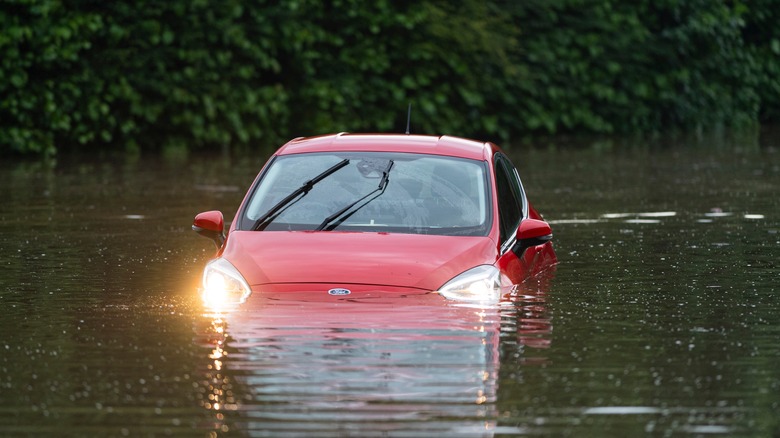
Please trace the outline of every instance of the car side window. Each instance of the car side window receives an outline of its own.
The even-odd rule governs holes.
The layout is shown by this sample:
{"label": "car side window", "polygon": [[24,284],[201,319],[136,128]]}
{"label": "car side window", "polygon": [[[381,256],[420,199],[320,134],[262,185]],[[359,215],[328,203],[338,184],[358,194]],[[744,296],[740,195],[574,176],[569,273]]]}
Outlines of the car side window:
{"label": "car side window", "polygon": [[522,215],[520,188],[511,164],[506,157],[498,155],[495,162],[496,181],[498,198],[500,238],[502,245],[514,236],[515,231],[519,225]]}

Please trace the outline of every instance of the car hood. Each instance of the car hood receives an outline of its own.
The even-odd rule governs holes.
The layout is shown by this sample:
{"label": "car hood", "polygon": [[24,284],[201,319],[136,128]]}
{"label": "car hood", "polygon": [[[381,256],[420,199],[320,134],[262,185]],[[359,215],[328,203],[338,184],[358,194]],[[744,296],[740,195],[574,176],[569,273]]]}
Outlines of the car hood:
{"label": "car hood", "polygon": [[477,265],[494,263],[497,258],[497,246],[489,237],[445,236],[384,233],[324,232],[302,231],[232,231],[229,236],[223,256],[239,270],[252,287],[267,284],[316,283],[339,285],[360,284],[435,290],[455,276]]}

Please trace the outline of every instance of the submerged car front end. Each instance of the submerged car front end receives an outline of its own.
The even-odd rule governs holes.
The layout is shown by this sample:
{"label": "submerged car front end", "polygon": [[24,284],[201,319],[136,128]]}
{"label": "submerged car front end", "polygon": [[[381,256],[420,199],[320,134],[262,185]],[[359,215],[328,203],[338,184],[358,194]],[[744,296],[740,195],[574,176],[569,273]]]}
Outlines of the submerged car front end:
{"label": "submerged car front end", "polygon": [[241,303],[247,300],[251,294],[269,294],[307,292],[332,300],[349,300],[378,298],[387,294],[408,296],[438,293],[446,297],[476,301],[497,301],[504,288],[511,287],[511,282],[502,277],[495,265],[495,243],[487,237],[461,237],[384,233],[280,231],[276,232],[232,231],[220,256],[209,263],[204,270],[202,289],[206,301],[215,304],[221,301]]}

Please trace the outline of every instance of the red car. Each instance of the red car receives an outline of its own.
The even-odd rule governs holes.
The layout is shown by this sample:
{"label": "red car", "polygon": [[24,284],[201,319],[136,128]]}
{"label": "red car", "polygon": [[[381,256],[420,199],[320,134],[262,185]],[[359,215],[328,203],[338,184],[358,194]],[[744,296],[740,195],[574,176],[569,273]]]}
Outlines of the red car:
{"label": "red car", "polygon": [[528,201],[516,169],[497,145],[447,136],[379,134],[338,134],[295,139],[282,146],[266,163],[246,195],[226,235],[220,211],[197,214],[192,229],[214,240],[218,247],[217,256],[205,266],[202,288],[204,299],[211,304],[242,303],[253,294],[272,296],[306,296],[306,300],[370,300],[375,298],[426,295],[425,301],[446,299],[494,304],[531,276],[535,276],[556,263],[551,229]]}

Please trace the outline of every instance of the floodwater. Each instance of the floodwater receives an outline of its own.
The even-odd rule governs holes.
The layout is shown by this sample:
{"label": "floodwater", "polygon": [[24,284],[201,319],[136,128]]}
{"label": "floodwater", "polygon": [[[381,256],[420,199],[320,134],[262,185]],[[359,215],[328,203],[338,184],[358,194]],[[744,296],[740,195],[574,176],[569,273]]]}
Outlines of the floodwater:
{"label": "floodwater", "polygon": [[[654,142],[604,141],[570,147],[544,145],[510,150],[531,200],[553,226],[559,264],[554,274],[528,282],[511,301],[495,308],[443,307],[410,300],[407,307],[362,303],[335,309],[322,304],[271,304],[239,314],[218,313],[204,307],[196,293],[201,268],[213,252],[213,244],[190,231],[191,218],[200,211],[220,208],[229,220],[267,154],[199,156],[173,153],[150,156],[59,157],[57,162],[5,161],[0,164],[0,422],[1,436],[488,436],[780,436],[780,420],[780,166],[779,136],[763,135]],[[302,248],[302,270],[308,261]]]}

